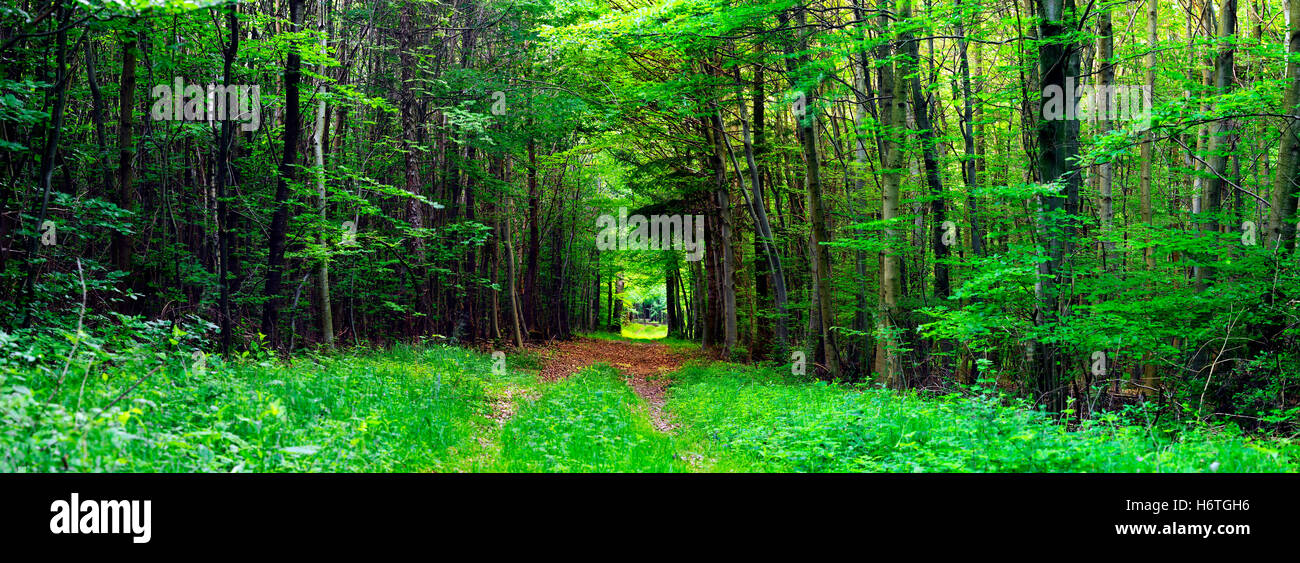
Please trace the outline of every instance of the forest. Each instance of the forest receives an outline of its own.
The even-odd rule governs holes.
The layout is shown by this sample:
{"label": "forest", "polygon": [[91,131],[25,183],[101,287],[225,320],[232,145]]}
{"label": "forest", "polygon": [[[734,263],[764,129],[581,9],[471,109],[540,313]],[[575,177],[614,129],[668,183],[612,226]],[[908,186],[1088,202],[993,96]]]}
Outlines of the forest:
{"label": "forest", "polygon": [[1300,0],[5,0],[0,18],[0,472],[1296,472],[1300,463],[1300,259],[1295,249],[1300,178]]}

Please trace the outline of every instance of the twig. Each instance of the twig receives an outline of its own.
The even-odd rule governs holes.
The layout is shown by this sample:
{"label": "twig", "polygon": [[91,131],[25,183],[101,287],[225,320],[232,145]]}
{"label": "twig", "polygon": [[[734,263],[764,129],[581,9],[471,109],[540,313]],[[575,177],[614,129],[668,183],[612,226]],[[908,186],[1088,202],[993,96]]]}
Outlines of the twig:
{"label": "twig", "polygon": [[121,399],[134,390],[142,383],[152,375],[158,371],[162,366],[160,365],[147,373],[119,395],[102,410],[107,411],[117,404]]}
{"label": "twig", "polygon": [[1211,365],[1206,381],[1199,399],[1198,412],[1202,412],[1203,409],[1204,399],[1214,372],[1226,348],[1228,342],[1228,338],[1231,334],[1233,326],[1236,320],[1240,315],[1230,320],[1227,327],[1227,334],[1224,339],[1220,351]]}
{"label": "twig", "polygon": [[67,357],[61,373],[51,393],[51,400],[55,399],[60,388],[66,377],[70,364],[78,349],[82,334],[84,315],[86,308],[86,299],[87,293],[82,265],[79,257],[76,262],[82,293],[82,297],[77,326],[72,348]]}

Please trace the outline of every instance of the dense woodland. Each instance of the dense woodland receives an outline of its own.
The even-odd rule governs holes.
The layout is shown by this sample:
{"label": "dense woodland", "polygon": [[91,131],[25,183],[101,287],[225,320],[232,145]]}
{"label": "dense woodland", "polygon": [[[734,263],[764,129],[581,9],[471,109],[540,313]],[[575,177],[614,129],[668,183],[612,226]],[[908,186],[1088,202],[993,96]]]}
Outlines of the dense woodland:
{"label": "dense woodland", "polygon": [[[1172,418],[1218,417],[1250,430],[1291,432],[1300,416],[1300,262],[1295,249],[1300,159],[1300,2],[1292,0],[842,0],[256,0],[10,0],[0,7],[0,342],[9,374],[47,366],[25,384],[79,409],[91,364],[136,369],[108,393],[110,409],[150,367],[122,354],[182,357],[329,354],[329,349],[430,342],[519,349],[641,320],[661,322],[673,338],[697,342],[716,359],[781,366],[805,361],[811,378],[927,391],[989,385],[1051,411],[1092,414],[1146,402]],[[597,218],[624,207],[633,213],[704,216],[704,259],[676,250],[604,251],[597,249]],[[208,85],[257,85],[256,114],[204,115]],[[1138,94],[1052,119],[1077,86]],[[157,119],[158,93],[181,81],[178,93],[167,119]]]}

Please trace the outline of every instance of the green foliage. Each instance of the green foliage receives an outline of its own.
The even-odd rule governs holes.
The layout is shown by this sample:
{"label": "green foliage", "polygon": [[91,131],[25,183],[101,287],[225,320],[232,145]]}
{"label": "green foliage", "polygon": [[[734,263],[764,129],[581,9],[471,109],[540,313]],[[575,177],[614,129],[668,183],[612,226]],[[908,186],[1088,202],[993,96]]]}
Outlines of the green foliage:
{"label": "green foliage", "polygon": [[993,393],[957,394],[933,397],[871,389],[855,389],[824,383],[791,383],[777,371],[719,364],[687,366],[668,406],[684,426],[683,438],[707,444],[719,470],[826,472],[1224,472],[1297,471],[1300,467],[1300,446],[1285,440],[1261,440],[1235,435],[1231,428],[1191,427],[1180,433],[1131,423],[1141,412],[1128,416],[1113,413],[1091,419],[1072,429],[1017,401],[1006,405],[1002,397]]}
{"label": "green foliage", "polygon": [[621,335],[626,338],[633,339],[657,339],[666,338],[668,329],[666,325],[656,326],[646,325],[635,323],[625,323],[621,328]]}
{"label": "green foliage", "polygon": [[194,351],[184,330],[173,329],[165,350],[150,345],[167,330],[165,325],[145,324],[130,344],[116,346],[118,352],[107,355],[103,341],[87,339],[66,370],[55,359],[70,352],[70,346],[44,340],[18,339],[0,332],[3,361],[0,376],[0,471],[192,472],[289,471],[433,471],[453,462],[455,451],[475,449],[473,439],[487,412],[485,394],[492,381],[489,358],[453,347],[399,348],[386,352],[359,351],[338,356],[298,358],[292,365],[278,362],[256,348],[229,362]]}
{"label": "green foliage", "polygon": [[597,365],[545,388],[540,398],[526,403],[502,430],[501,460],[496,468],[503,471],[534,472],[685,472],[689,467],[675,457],[672,439],[652,428],[646,413],[646,405],[608,365]]}

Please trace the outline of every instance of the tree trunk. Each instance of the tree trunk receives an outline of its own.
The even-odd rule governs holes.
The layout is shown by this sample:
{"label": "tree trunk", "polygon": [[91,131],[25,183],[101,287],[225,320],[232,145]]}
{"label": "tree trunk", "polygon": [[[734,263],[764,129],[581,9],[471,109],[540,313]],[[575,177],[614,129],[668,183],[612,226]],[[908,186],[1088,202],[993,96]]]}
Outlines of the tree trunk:
{"label": "tree trunk", "polygon": [[724,145],[723,138],[726,134],[719,116],[716,112],[713,116],[713,127],[714,155],[712,160],[715,168],[715,196],[718,209],[718,243],[721,249],[720,257],[721,275],[719,288],[723,335],[723,359],[730,358],[738,340],[737,327],[737,312],[734,280],[735,272],[735,262],[732,238],[732,221],[730,195],[723,157]]}
{"label": "tree trunk", "polygon": [[[123,58],[119,97],[118,160],[116,205],[125,210],[131,210],[134,204],[134,192],[133,185],[134,171],[133,166],[134,148],[133,133],[136,80],[136,54],[138,37],[134,31],[125,31],[122,43]],[[114,231],[111,242],[111,252],[114,269],[131,273],[131,259],[133,240],[131,236]]]}
{"label": "tree trunk", "polygon": [[[1159,40],[1158,33],[1158,8],[1159,0],[1147,0],[1148,7],[1147,38],[1149,51],[1146,60],[1145,84],[1146,92],[1143,96],[1147,98],[1143,106],[1148,112],[1154,95],[1157,44]],[[1154,141],[1149,140],[1142,143],[1140,150],[1140,210],[1143,223],[1149,228],[1154,228],[1151,196],[1153,149]],[[1149,246],[1143,250],[1147,270],[1155,270],[1155,256],[1153,248]],[[1150,236],[1146,236],[1146,242],[1150,243]]]}
{"label": "tree trunk", "polygon": [[[325,179],[326,173],[324,155],[324,139],[327,134],[327,109],[323,91],[327,86],[321,81],[313,143],[317,172],[317,182],[318,210],[323,223],[328,223],[328,202]],[[331,350],[334,346],[334,332],[330,280],[329,250],[330,242],[323,231],[319,238],[323,254],[317,273],[321,304],[321,328],[325,346]],[[327,41],[328,3],[321,1],[321,32],[320,45],[323,52],[326,48]],[[327,71],[323,61],[318,67],[318,74],[325,76]]]}
{"label": "tree trunk", "polygon": [[932,227],[931,232],[931,245],[935,258],[934,271],[935,275],[934,295],[942,300],[950,295],[950,283],[948,267],[944,262],[948,258],[949,250],[948,245],[944,243],[944,231],[943,224],[946,220],[946,195],[942,182],[937,146],[938,141],[935,129],[929,115],[929,105],[921,87],[920,74],[914,67],[915,61],[919,61],[919,41],[909,41],[905,45],[908,56],[913,63],[911,70],[912,77],[910,81],[912,106],[922,146],[922,158],[925,169],[925,177],[931,200],[930,205]]}
{"label": "tree trunk", "polygon": [[[220,137],[217,148],[216,171],[217,208],[219,261],[218,273],[221,343],[222,354],[227,356],[231,353],[233,342],[232,316],[230,301],[230,278],[229,265],[232,242],[232,237],[227,199],[227,187],[233,179],[231,157],[235,137],[234,132],[235,125],[231,119],[233,112],[228,109],[221,125]],[[233,2],[226,6],[226,16],[230,42],[224,50],[223,67],[223,84],[229,87],[232,76],[232,67],[238,51],[240,33],[238,15],[238,4]]]}
{"label": "tree trunk", "polygon": [[[1117,107],[1112,103],[1115,98],[1109,94],[1114,82],[1114,40],[1110,7],[1101,7],[1098,16],[1098,31],[1097,48],[1100,94],[1096,96],[1099,130],[1104,132],[1111,129],[1111,114]],[[1099,208],[1102,237],[1109,237],[1113,229],[1114,216],[1112,191],[1113,165],[1109,160],[1098,165],[1098,188],[1100,196]],[[1101,245],[1101,260],[1104,271],[1114,266],[1109,263],[1109,258],[1114,253],[1115,243],[1104,239]]]}
{"label": "tree trunk", "polygon": [[[830,282],[832,276],[829,247],[822,244],[829,241],[822,196],[823,189],[820,170],[820,156],[818,148],[817,85],[809,86],[805,99],[805,115],[796,117],[806,165],[805,186],[810,222],[809,250],[811,257],[810,262],[815,295],[809,312],[820,320],[819,336],[830,378],[839,380],[843,375],[835,331],[835,319]],[[810,32],[807,26],[807,5],[797,7],[797,21],[800,28],[798,63],[806,66]]]}
{"label": "tree trunk", "polygon": [[1286,5],[1289,9],[1288,61],[1286,75],[1289,81],[1284,97],[1282,111],[1288,116],[1285,120],[1279,148],[1279,155],[1271,198],[1270,210],[1266,234],[1270,247],[1292,252],[1295,247],[1296,225],[1293,221],[1297,208],[1297,197],[1300,193],[1300,121],[1300,68],[1300,0],[1289,0]]}
{"label": "tree trunk", "polygon": [[[1080,182],[1078,171],[1070,167],[1078,152],[1078,122],[1071,119],[1043,119],[1039,116],[1037,131],[1038,151],[1037,169],[1043,182],[1064,184],[1063,190],[1040,196],[1039,237],[1047,255],[1038,268],[1039,280],[1035,287],[1038,304],[1035,320],[1037,327],[1056,323],[1061,316],[1060,284],[1065,266],[1066,248],[1074,232],[1072,216]],[[1072,22],[1065,18],[1074,11],[1074,0],[1036,0],[1040,19],[1040,36],[1044,43],[1040,48],[1040,92],[1046,93],[1049,87],[1059,88],[1065,93],[1066,78],[1078,75],[1077,45],[1071,43]],[[1065,405],[1062,389],[1068,361],[1054,343],[1035,342],[1033,353],[1036,364],[1038,395],[1052,411],[1060,411]]]}
{"label": "tree trunk", "polygon": [[1278,149],[1278,166],[1273,181],[1273,195],[1270,200],[1268,237],[1270,246],[1290,252],[1295,250],[1296,238],[1296,226],[1294,220],[1296,213],[1296,196],[1300,194],[1300,154],[1300,108],[1295,107],[1300,104],[1300,0],[1288,0],[1290,29],[1287,40],[1287,76],[1288,82],[1287,91],[1282,100],[1282,111],[1288,115],[1283,123],[1282,140]]}
{"label": "tree trunk", "polygon": [[[266,335],[273,347],[278,347],[279,341],[278,328],[280,299],[287,234],[289,183],[297,178],[296,155],[301,129],[300,97],[298,89],[301,72],[301,54],[295,47],[289,51],[284,72],[285,106],[285,126],[282,158],[279,165],[274,200],[274,210],[268,237],[268,265],[264,293],[265,300],[261,322],[261,332]],[[288,0],[292,33],[300,32],[302,24],[302,0]]]}
{"label": "tree trunk", "polygon": [[[61,1],[57,8],[58,14],[54,24],[56,28],[55,75],[55,98],[50,124],[46,129],[46,142],[41,159],[41,166],[39,174],[40,204],[36,214],[25,262],[26,271],[22,292],[21,306],[26,307],[30,300],[39,272],[37,257],[39,249],[42,245],[43,226],[48,217],[52,177],[61,136],[69,82],[67,58],[68,52],[66,25],[76,11],[75,7],[70,8]],[[29,328],[32,320],[32,308],[26,308],[22,328]]]}
{"label": "tree trunk", "polygon": [[506,212],[504,240],[506,248],[507,262],[508,291],[510,299],[512,337],[515,348],[522,348],[524,344],[522,322],[516,282],[517,278],[516,267],[516,256],[513,245],[512,221],[513,209],[513,199],[507,196],[506,201]]}
{"label": "tree trunk", "polygon": [[[1231,120],[1217,119],[1211,122],[1209,130],[1207,168],[1210,174],[1205,183],[1206,188],[1202,212],[1209,215],[1202,224],[1202,230],[1213,236],[1219,232],[1219,220],[1215,215],[1221,212],[1228,169],[1229,153],[1231,149]],[[1217,29],[1219,47],[1215,58],[1213,95],[1220,96],[1230,93],[1233,83],[1237,0],[1221,0]],[[1214,278],[1213,267],[1207,266],[1200,269],[1202,283]],[[1214,261],[1219,258],[1216,250],[1209,258]]]}
{"label": "tree trunk", "polygon": [[[965,157],[962,161],[962,170],[967,193],[967,214],[969,215],[971,248],[978,257],[984,255],[984,240],[979,225],[978,205],[974,193],[978,186],[978,164],[982,159],[976,144],[977,127],[982,133],[982,126],[975,126],[976,119],[971,84],[971,74],[969,62],[969,43],[966,39],[962,18],[958,17],[956,24],[956,32],[959,38],[959,49],[961,53],[959,64],[963,100],[962,113],[962,129]],[[955,0],[956,6],[960,7],[961,0]]]}
{"label": "tree trunk", "polygon": [[424,268],[426,257],[425,243],[418,231],[425,228],[421,202],[413,196],[419,196],[423,190],[419,172],[421,152],[417,148],[420,132],[413,81],[417,63],[414,52],[415,45],[414,0],[407,0],[402,7],[400,16],[399,55],[400,72],[399,99],[402,139],[405,191],[411,196],[406,199],[406,219],[411,229],[416,232],[409,237],[409,249],[414,260],[413,271],[409,272],[416,293],[415,314],[408,314],[407,321],[408,336],[424,333],[429,327],[429,320],[433,313],[430,293]]}
{"label": "tree trunk", "polygon": [[[749,115],[742,95],[738,101],[742,130],[742,139],[749,177],[749,185],[748,196],[742,185],[742,193],[746,198],[746,207],[755,225],[755,239],[762,252],[762,258],[755,257],[756,266],[761,260],[767,264],[767,272],[755,272],[756,278],[771,274],[774,292],[774,304],[777,314],[775,325],[778,346],[777,357],[783,357],[788,349],[788,331],[786,323],[787,296],[783,270],[779,255],[775,247],[763,197],[761,175],[756,162],[754,146],[750,136]],[[741,170],[724,131],[722,136],[738,178],[744,179],[745,175]],[[753,99],[756,115],[761,116],[763,102],[757,93]],[[739,85],[739,69],[736,70],[736,81]],[[721,123],[720,115],[716,120]]]}
{"label": "tree trunk", "polygon": [[536,299],[540,249],[540,198],[537,173],[536,141],[530,138],[527,144],[528,165],[527,172],[529,237],[528,242],[524,288],[524,318],[526,330],[537,329],[537,311],[538,303]]}
{"label": "tree trunk", "polygon": [[[879,73],[880,79],[879,94],[883,105],[880,120],[889,138],[883,143],[882,166],[882,202],[881,221],[888,224],[899,217],[900,186],[903,163],[903,140],[907,135],[907,84],[906,77],[911,67],[907,46],[911,39],[911,32],[900,32],[893,47],[898,68],[891,68],[894,63],[884,63]],[[881,251],[881,265],[880,276],[881,298],[877,318],[876,381],[896,389],[903,385],[900,359],[897,350],[900,344],[895,334],[900,330],[898,302],[902,292],[900,262],[903,242],[898,229],[888,225],[884,231],[885,249]],[[897,7],[897,22],[902,23],[911,18],[911,0],[900,0]],[[886,13],[893,12],[890,0],[882,0],[881,9]],[[881,14],[882,26],[888,23],[887,16]]]}

